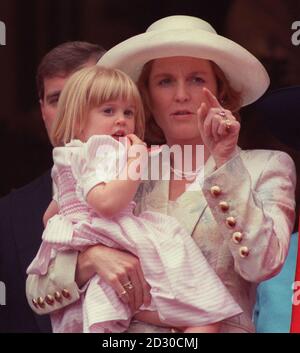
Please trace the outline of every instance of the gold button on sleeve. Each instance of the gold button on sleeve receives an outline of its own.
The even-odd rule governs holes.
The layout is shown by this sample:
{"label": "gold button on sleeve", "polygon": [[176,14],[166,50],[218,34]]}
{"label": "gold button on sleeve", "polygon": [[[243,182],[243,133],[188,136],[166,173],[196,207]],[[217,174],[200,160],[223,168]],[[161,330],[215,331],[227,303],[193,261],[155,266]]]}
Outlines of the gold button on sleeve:
{"label": "gold button on sleeve", "polygon": [[65,298],[70,299],[71,298],[71,294],[70,293],[67,289],[63,289],[62,292],[62,294]]}
{"label": "gold button on sleeve", "polygon": [[248,247],[244,246],[240,248],[239,251],[240,256],[243,258],[247,257],[249,255],[249,251]]}
{"label": "gold button on sleeve", "polygon": [[43,298],[42,297],[38,297],[40,298],[37,298],[37,302],[40,308],[44,308],[45,306],[45,302]]}
{"label": "gold button on sleeve", "polygon": [[221,193],[221,188],[219,186],[215,185],[213,186],[212,186],[210,190],[211,194],[215,197],[219,196]]}
{"label": "gold button on sleeve", "polygon": [[53,296],[48,294],[45,298],[46,303],[51,306],[53,305],[55,301]]}
{"label": "gold button on sleeve", "polygon": [[219,209],[220,207],[221,211],[225,212],[229,210],[229,206],[228,202],[224,201],[221,201],[219,204]]}
{"label": "gold button on sleeve", "polygon": [[243,236],[241,232],[234,232],[232,235],[232,241],[237,244],[238,244],[242,241],[243,237]]}
{"label": "gold button on sleeve", "polygon": [[236,219],[234,217],[230,216],[231,217],[227,217],[226,220],[226,224],[229,228],[233,228],[236,224]]}
{"label": "gold button on sleeve", "polygon": [[33,305],[37,308],[39,308],[39,306],[37,301],[34,297],[32,300]]}
{"label": "gold button on sleeve", "polygon": [[62,300],[62,296],[59,291],[57,291],[54,293],[54,297],[57,302],[61,302]]}

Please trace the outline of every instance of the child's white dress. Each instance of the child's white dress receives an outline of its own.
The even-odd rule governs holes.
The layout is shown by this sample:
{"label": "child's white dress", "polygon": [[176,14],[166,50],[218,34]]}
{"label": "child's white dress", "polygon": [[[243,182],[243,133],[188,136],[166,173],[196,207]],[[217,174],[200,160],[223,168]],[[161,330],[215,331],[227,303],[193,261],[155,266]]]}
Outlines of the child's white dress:
{"label": "child's white dress", "polygon": [[[115,248],[128,250],[139,258],[145,278],[151,287],[152,302],[150,306],[142,309],[158,311],[161,320],[171,326],[201,326],[220,321],[238,314],[242,311],[210,266],[190,235],[180,225],[175,218],[158,213],[148,211],[136,216],[132,213],[136,204],[132,201],[125,209],[110,219],[98,215],[85,201],[88,192],[100,182],[108,183],[116,178],[116,159],[121,163],[126,163],[126,147],[108,135],[92,136],[85,144],[75,139],[64,147],[55,148],[53,153],[54,161],[52,176],[57,189],[55,197],[58,203],[60,212],[49,220],[43,235],[43,242],[38,254],[28,269],[27,273],[45,274],[51,259],[57,251],[72,249],[81,251],[92,245],[102,244]],[[132,315],[128,306],[121,301],[115,291],[96,274],[88,283],[82,292],[80,300],[51,315],[53,332],[122,332],[128,328]]]}

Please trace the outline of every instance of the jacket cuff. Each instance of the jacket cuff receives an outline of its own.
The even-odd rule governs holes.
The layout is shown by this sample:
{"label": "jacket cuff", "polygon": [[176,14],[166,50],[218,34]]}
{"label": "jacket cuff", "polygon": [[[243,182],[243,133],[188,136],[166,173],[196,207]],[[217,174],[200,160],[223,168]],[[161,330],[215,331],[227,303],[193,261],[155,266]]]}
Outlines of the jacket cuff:
{"label": "jacket cuff", "polygon": [[47,274],[43,276],[35,275],[29,275],[26,282],[26,294],[29,305],[34,312],[40,315],[48,314],[71,304],[78,300],[80,295],[79,289],[75,281],[75,275],[78,253],[75,251],[66,251],[64,252],[58,252],[56,257],[52,262],[49,267]]}

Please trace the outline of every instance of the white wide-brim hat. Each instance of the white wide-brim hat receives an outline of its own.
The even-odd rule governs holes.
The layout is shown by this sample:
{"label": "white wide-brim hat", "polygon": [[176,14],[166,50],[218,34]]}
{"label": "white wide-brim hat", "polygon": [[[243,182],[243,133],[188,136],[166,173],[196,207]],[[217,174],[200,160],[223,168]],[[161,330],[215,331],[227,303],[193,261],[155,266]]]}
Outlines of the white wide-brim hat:
{"label": "white wide-brim hat", "polygon": [[134,36],[124,41],[107,51],[98,62],[99,65],[120,69],[126,73],[136,82],[139,77],[144,64],[154,59],[178,56],[185,56],[205,59],[213,61],[221,68],[232,87],[236,90],[241,93],[242,102],[242,106],[248,105],[258,99],[265,92],[269,85],[269,77],[263,65],[248,51],[236,43],[228,39],[217,34],[213,27],[205,21],[195,17],[177,15],[179,16],[171,16],[158,20],[149,27],[145,33]]}

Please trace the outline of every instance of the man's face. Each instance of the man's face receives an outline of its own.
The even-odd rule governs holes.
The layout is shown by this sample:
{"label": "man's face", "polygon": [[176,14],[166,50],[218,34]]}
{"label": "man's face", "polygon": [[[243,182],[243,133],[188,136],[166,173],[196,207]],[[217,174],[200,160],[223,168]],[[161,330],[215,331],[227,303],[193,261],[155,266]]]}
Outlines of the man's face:
{"label": "man's face", "polygon": [[[57,113],[57,109],[59,97],[62,90],[65,84],[68,79],[73,73],[66,75],[59,75],[49,78],[44,78],[44,95],[43,99],[40,99],[40,104],[42,115],[49,138],[52,125]],[[94,58],[89,60],[82,66],[78,69],[85,67],[90,67],[96,65],[97,61]]]}
{"label": "man's face", "polygon": [[61,92],[66,82],[70,75],[62,77],[57,76],[50,78],[44,78],[44,97],[40,101],[41,110],[43,119],[47,130],[48,136],[50,136],[50,132],[52,124],[56,116],[57,112],[58,100]]}

